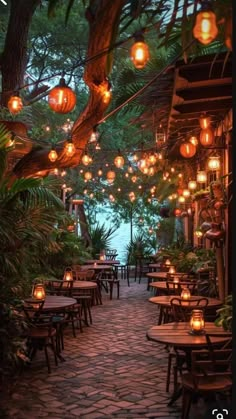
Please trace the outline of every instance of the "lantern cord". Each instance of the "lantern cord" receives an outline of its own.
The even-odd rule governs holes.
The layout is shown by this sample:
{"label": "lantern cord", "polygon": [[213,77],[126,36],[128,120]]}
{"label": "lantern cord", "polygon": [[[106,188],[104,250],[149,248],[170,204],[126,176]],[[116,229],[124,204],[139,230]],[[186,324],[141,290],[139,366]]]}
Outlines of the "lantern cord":
{"label": "lantern cord", "polygon": [[[131,39],[135,37],[135,34],[132,34],[125,39],[121,40],[106,48],[102,50],[95,55],[91,57],[87,58],[76,63],[70,68],[70,72],[78,67],[82,66],[97,59],[110,52],[114,49],[123,45],[129,41]],[[62,74],[61,70],[60,72],[54,74],[43,78],[33,82],[20,86],[18,90],[21,90],[28,87],[47,81],[51,79],[62,75]],[[157,22],[148,27],[142,28],[139,31],[144,33],[149,31],[159,23]],[[66,74],[65,70],[63,70],[63,74],[65,75]]]}
{"label": "lantern cord", "polygon": [[186,46],[186,47],[182,49],[180,53],[155,76],[145,85],[135,93],[131,96],[124,102],[114,109],[99,121],[98,124],[105,122],[108,118],[112,116],[126,105],[132,101],[142,93],[151,85],[162,75],[167,71],[175,64],[177,60],[181,58],[184,52],[193,45],[196,41],[197,40],[193,39]]}

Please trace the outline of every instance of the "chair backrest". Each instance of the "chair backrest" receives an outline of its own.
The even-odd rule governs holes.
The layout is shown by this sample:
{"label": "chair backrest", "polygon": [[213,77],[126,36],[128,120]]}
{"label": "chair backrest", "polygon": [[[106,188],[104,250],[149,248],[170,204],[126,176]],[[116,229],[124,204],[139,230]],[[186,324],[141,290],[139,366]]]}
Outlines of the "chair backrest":
{"label": "chair backrest", "polygon": [[111,250],[106,250],[106,251],[105,255],[107,260],[115,260],[115,259],[117,255],[117,250],[115,249],[109,249]]}
{"label": "chair backrest", "polygon": [[[228,378],[229,384],[231,379],[232,374],[231,369],[232,371],[232,348],[224,349],[218,349],[212,348],[212,350],[192,350],[191,355],[191,372],[195,388],[197,391],[199,380],[204,377],[205,381],[211,376],[213,379],[209,383],[209,388],[213,392],[219,390],[219,378],[222,378],[222,387],[225,387],[225,382],[224,378]],[[214,380],[217,374],[217,385],[214,389]]]}
{"label": "chair backrest", "polygon": [[170,303],[174,320],[174,321],[179,322],[177,321],[182,321],[186,322],[189,321],[191,316],[192,310],[196,309],[200,309],[204,311],[208,304],[208,299],[204,297],[205,298],[199,298],[188,300],[182,300],[181,298],[175,297],[171,299]]}
{"label": "chair backrest", "polygon": [[91,270],[87,270],[86,273],[86,280],[89,280],[87,281],[94,279],[95,275],[95,270],[89,269]]}
{"label": "chair backrest", "polygon": [[170,273],[168,271],[166,276],[168,280],[173,280],[176,276],[181,281],[188,281],[193,280],[195,279],[195,275],[190,273],[183,273],[179,272],[175,273]]}
{"label": "chair backrest", "polygon": [[180,295],[183,289],[184,288],[188,288],[190,291],[192,296],[195,292],[197,287],[197,281],[192,280],[190,281],[184,280],[180,280],[178,281],[180,282],[176,283],[172,280],[168,280],[166,281],[167,293],[169,295]]}

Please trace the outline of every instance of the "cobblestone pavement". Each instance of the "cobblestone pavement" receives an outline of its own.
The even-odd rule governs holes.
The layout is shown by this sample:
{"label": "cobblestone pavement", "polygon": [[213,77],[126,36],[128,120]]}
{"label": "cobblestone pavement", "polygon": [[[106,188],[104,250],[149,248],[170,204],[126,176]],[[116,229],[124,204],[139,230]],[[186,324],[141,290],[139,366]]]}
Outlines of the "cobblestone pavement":
{"label": "cobblestone pavement", "polygon": [[[157,322],[157,307],[147,301],[151,294],[146,289],[146,280],[142,279],[141,285],[131,280],[131,286],[127,288],[126,281],[121,280],[120,300],[116,300],[116,289],[114,298],[111,302],[107,295],[103,294],[103,304],[92,307],[93,323],[90,327],[85,327],[82,334],[78,332],[77,337],[73,338],[70,328],[66,331],[64,352],[65,362],[60,362],[57,368],[51,357],[52,372],[48,375],[43,352],[39,352],[32,364],[14,383],[10,393],[4,395],[0,414],[0,418],[31,419],[43,418],[58,419],[70,419],[74,418],[89,419],[112,418],[135,419],[142,418],[171,419],[180,418],[181,398],[171,407],[167,406],[170,395],[165,391],[167,360],[168,353],[164,345],[146,341],[146,330]],[[201,419],[202,405],[193,405],[191,412],[190,419]]]}

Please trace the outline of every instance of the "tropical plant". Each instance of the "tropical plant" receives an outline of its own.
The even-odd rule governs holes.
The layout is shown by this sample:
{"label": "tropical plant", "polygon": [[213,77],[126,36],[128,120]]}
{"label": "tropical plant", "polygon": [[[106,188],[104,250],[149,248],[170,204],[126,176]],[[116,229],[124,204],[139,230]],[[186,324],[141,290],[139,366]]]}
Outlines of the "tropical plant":
{"label": "tropical plant", "polygon": [[102,249],[103,250],[107,250],[110,248],[110,244],[112,237],[116,230],[117,229],[112,227],[106,228],[105,224],[104,222],[101,226],[98,222],[96,225],[91,225],[90,228],[90,234],[92,242],[92,247],[91,251],[94,258],[96,258]]}
{"label": "tropical plant", "polygon": [[228,331],[232,331],[233,308],[233,301],[232,294],[231,294],[226,297],[225,302],[221,308],[217,310],[217,317],[215,321],[216,326],[222,326],[224,330]]}
{"label": "tropical plant", "polygon": [[143,233],[137,233],[134,237],[132,241],[126,245],[126,250],[127,260],[128,260],[130,264],[135,264],[136,260],[141,258],[146,259],[144,258],[148,258],[155,253],[156,249],[156,240],[152,238],[149,237]]}

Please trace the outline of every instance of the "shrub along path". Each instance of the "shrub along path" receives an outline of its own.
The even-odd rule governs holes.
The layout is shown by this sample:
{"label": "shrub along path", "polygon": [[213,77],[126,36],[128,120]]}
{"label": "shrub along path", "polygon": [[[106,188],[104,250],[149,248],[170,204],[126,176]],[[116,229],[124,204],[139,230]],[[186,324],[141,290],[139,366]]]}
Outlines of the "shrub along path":
{"label": "shrub along path", "polygon": [[[51,357],[52,373],[48,375],[43,352],[39,352],[32,364],[14,383],[11,393],[2,395],[1,418],[31,419],[41,418],[60,419],[80,418],[85,419],[114,418],[144,418],[171,419],[180,418],[180,410],[181,398],[171,407],[167,407],[169,396],[165,391],[167,360],[168,354],[164,346],[146,340],[146,330],[156,323],[157,313],[157,307],[149,302],[150,292],[146,291],[146,280],[142,280],[141,284],[131,281],[131,287],[127,288],[126,281],[121,280],[120,301],[115,298],[111,301],[104,295],[102,306],[96,306],[92,308],[93,320],[93,325],[85,328],[81,335],[78,330],[77,338],[73,338],[70,328],[66,331],[64,356],[66,361],[55,367]],[[199,419],[203,418],[198,406],[194,405],[190,419]]]}

